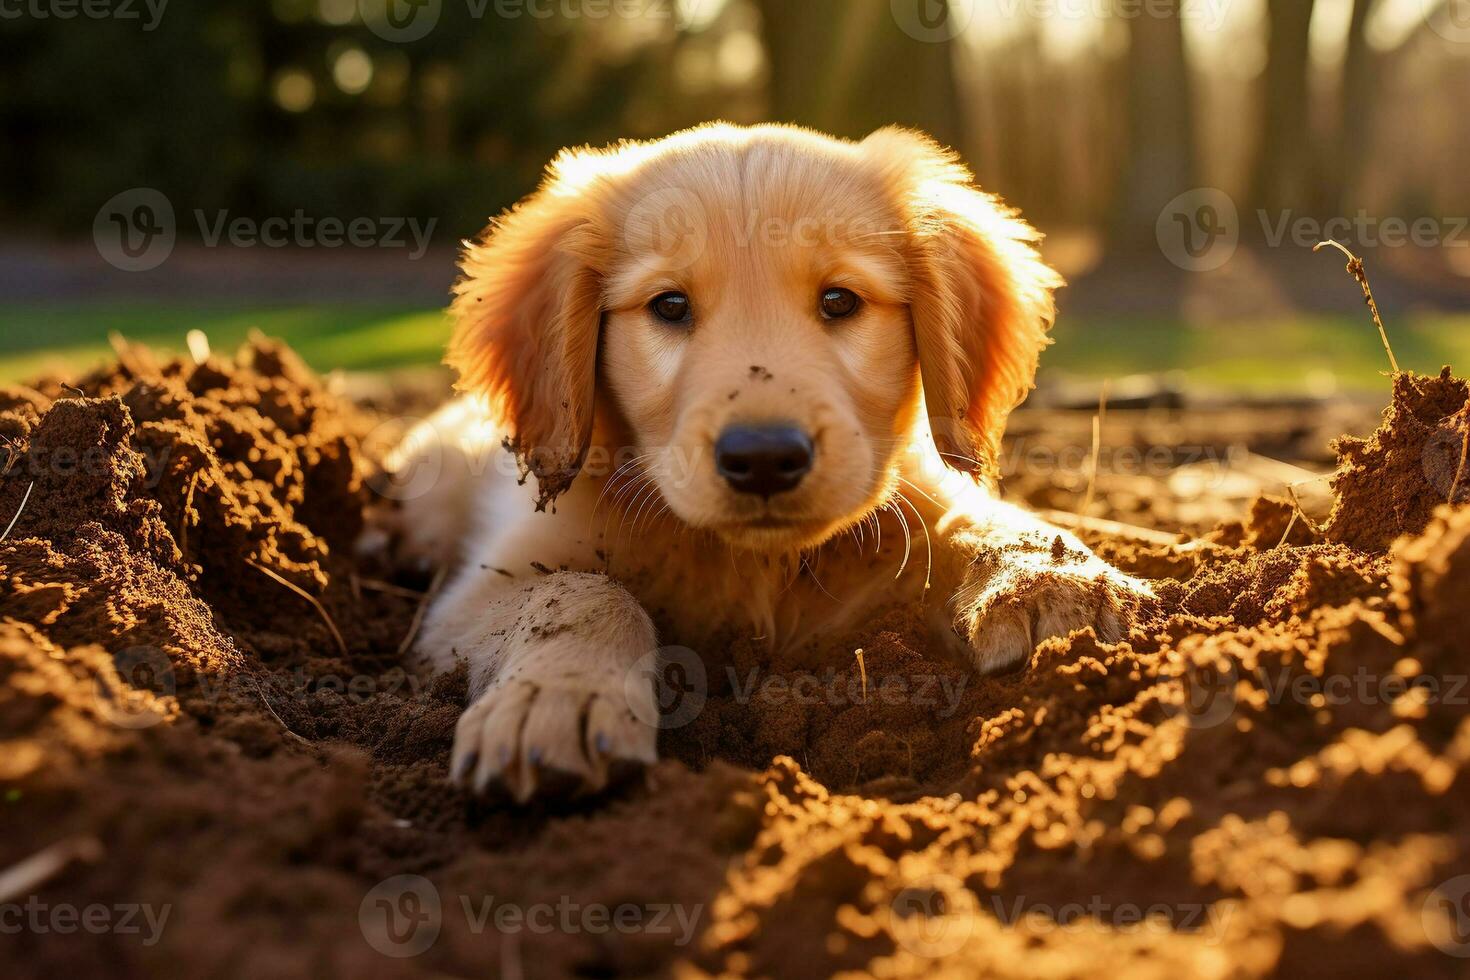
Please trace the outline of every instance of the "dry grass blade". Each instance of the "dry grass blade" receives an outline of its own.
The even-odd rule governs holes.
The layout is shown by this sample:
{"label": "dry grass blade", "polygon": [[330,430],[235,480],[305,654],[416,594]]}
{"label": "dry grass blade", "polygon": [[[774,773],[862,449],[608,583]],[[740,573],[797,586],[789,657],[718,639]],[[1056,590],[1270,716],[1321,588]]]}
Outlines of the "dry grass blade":
{"label": "dry grass blade", "polygon": [[397,654],[402,657],[408,653],[416,639],[429,606],[441,588],[448,572],[448,566],[443,566],[436,573],[427,592],[423,594],[422,599],[410,624],[409,630],[400,643]]}
{"label": "dry grass blade", "polygon": [[0,534],[0,541],[5,540],[18,521],[26,506],[30,496],[34,488],[34,480],[29,485],[15,514],[7,526],[4,532]]}
{"label": "dry grass blade", "polygon": [[300,743],[309,747],[313,744],[308,740],[291,729],[276,711],[269,701],[259,683],[253,676],[251,680],[261,701],[271,716],[280,726],[286,734]]}
{"label": "dry grass blade", "polygon": [[1094,498],[1100,461],[1101,436],[1102,424],[1105,417],[1108,392],[1108,381],[1104,379],[1099,396],[1098,412],[1094,415],[1092,423],[1092,443],[1090,455],[1090,468],[1088,484],[1078,515],[1085,519],[1090,511]]}
{"label": "dry grass blade", "polygon": [[1462,449],[1454,478],[1451,485],[1447,500],[1451,504],[1455,503],[1458,489],[1464,473],[1467,457],[1470,453],[1470,422],[1467,422],[1467,428],[1462,443]]}
{"label": "dry grass blade", "polygon": [[1200,541],[1180,541],[1182,535],[1101,518],[1085,517],[1059,510],[1046,510],[1038,513],[1047,522],[1072,531],[1084,530],[1149,544],[1167,546],[1181,550],[1195,550],[1208,543]]}
{"label": "dry grass blade", "polygon": [[401,586],[373,578],[358,578],[358,583],[362,589],[369,591],[417,600],[422,599],[426,593],[422,591]]}
{"label": "dry grass blade", "polygon": [[329,629],[341,653],[345,658],[348,654],[348,648],[342,635],[325,608],[318,599],[300,587],[290,582],[275,572],[247,558],[246,563],[271,579],[304,599],[312,605]]}
{"label": "dry grass blade", "polygon": [[0,872],[0,903],[7,903],[36,890],[76,860],[95,862],[101,858],[103,850],[99,841],[91,837],[74,837],[52,845]]}
{"label": "dry grass blade", "polygon": [[1359,283],[1384,347],[1389,359],[1392,372],[1396,375],[1401,372],[1390,344],[1365,270],[1363,261],[1343,245],[1335,240],[1329,239],[1314,246],[1313,251],[1317,251],[1326,246],[1335,247],[1348,258],[1346,270]]}

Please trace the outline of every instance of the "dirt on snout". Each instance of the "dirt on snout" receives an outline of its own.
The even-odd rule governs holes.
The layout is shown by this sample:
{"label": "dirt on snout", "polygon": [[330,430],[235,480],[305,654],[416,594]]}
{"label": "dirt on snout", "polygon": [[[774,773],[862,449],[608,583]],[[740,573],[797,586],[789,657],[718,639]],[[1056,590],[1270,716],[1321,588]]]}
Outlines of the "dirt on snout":
{"label": "dirt on snout", "polygon": [[446,785],[446,761],[466,688],[460,675],[425,683],[399,666],[426,583],[399,579],[353,550],[367,505],[373,415],[339,398],[283,348],[262,339],[227,360],[154,362],[145,350],[71,386],[0,389],[0,529],[19,514],[0,546],[0,959],[14,976],[812,976],[844,970],[888,976],[1462,975],[1470,946],[1470,639],[1470,509],[1470,473],[1462,472],[1468,389],[1455,377],[1399,376],[1378,432],[1340,441],[1335,510],[1323,524],[1270,497],[1210,533],[1171,545],[1090,534],[1101,554],[1135,573],[1158,578],[1165,611],[1113,647],[1084,632],[1042,644],[1022,671],[982,680],[926,646],[921,608],[878,609],[865,629],[831,639],[820,671],[764,661],[752,644],[719,651],[662,741],[663,763],[609,796],[522,808],[471,799]]}

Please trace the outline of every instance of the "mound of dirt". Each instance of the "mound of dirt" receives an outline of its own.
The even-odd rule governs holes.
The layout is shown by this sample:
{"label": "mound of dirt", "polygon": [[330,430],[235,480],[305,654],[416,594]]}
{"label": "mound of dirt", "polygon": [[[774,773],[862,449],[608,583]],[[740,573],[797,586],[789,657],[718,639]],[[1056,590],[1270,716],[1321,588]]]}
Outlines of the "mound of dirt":
{"label": "mound of dirt", "polygon": [[460,675],[425,684],[398,664],[425,584],[396,581],[351,550],[369,500],[363,444],[375,420],[330,392],[285,349],[257,340],[231,361],[156,363],[141,350],[77,386],[0,390],[0,516],[19,515],[0,548],[0,940],[15,975],[713,976],[806,976],[846,969],[889,975],[1258,975],[1293,972],[1459,974],[1469,932],[1470,695],[1461,622],[1470,599],[1470,512],[1440,449],[1466,430],[1466,385],[1451,376],[1398,378],[1382,427],[1367,440],[1342,440],[1337,507],[1321,539],[1285,500],[1263,500],[1240,522],[1177,546],[1098,540],[1111,561],[1161,578],[1164,611],[1112,647],[1086,632],[1042,644],[1022,671],[983,680],[926,647],[921,608],[879,609],[866,629],[832,639],[821,670],[771,662],[741,643],[712,656],[698,709],[662,737],[663,762],[614,796],[520,809],[470,799],[447,786],[445,766],[465,687]]}

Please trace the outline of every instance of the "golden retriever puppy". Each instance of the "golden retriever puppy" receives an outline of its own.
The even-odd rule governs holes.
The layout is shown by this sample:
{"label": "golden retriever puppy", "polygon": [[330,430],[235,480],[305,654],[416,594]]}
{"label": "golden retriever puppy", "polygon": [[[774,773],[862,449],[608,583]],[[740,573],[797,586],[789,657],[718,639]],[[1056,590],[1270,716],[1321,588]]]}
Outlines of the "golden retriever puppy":
{"label": "golden retriever puppy", "polygon": [[1100,561],[1075,538],[995,499],[991,491],[1004,419],[1030,388],[1061,280],[1034,251],[1035,231],[979,188],[955,157],[921,134],[890,128],[853,143],[792,127],[712,125],[651,142],[561,153],[538,190],[466,247],[452,312],[457,325],[448,356],[468,394],[410,433],[390,465],[410,473],[431,457],[437,479],[400,509],[397,528],[407,553],[455,568],[428,613],[417,651],[437,670],[468,660],[471,689],[450,760],[453,778],[479,792],[496,783],[523,800],[551,786],[601,787],[617,763],[655,760],[658,713],[649,665],[663,641],[699,650],[717,637],[746,636],[785,651],[854,625],[881,603],[924,598],[937,633],[985,673],[1020,664],[1042,639],[1087,627],[1115,642],[1151,589]]}

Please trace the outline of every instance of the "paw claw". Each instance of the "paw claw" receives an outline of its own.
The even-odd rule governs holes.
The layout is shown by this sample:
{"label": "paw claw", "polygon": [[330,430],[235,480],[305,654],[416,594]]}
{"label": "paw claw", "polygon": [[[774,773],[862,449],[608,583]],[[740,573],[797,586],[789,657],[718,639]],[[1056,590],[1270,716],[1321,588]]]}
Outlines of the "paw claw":
{"label": "paw claw", "polygon": [[452,781],[464,785],[464,776],[472,771],[471,791],[482,795],[500,788],[518,804],[534,798],[565,798],[599,790],[656,761],[656,730],[641,723],[627,707],[625,697],[606,680],[591,690],[585,688],[595,683],[584,677],[562,678],[492,687],[471,704],[459,722],[451,765]]}

